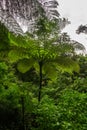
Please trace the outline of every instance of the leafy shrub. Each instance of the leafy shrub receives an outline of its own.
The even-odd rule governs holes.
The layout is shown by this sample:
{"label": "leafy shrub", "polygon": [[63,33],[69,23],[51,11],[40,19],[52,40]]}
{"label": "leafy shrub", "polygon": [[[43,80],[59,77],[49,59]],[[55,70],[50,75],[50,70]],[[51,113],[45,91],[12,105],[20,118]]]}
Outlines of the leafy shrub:
{"label": "leafy shrub", "polygon": [[63,91],[60,98],[58,105],[58,110],[60,115],[59,118],[60,130],[85,130],[87,129],[87,94],[85,93],[80,93],[77,91],[71,89],[67,89]]}
{"label": "leafy shrub", "polygon": [[58,120],[58,113],[57,106],[54,104],[52,99],[48,98],[48,96],[44,96],[41,102],[38,106],[36,110],[35,111],[36,117],[36,121],[35,119],[37,126],[37,128],[32,129],[32,130],[36,129],[34,130],[58,130],[59,123]]}

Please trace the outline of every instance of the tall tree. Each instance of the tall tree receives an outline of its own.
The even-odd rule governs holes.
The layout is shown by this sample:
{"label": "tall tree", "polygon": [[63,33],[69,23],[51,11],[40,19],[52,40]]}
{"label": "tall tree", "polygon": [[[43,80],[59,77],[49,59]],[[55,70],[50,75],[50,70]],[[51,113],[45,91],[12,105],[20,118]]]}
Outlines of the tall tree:
{"label": "tall tree", "polygon": [[[23,73],[27,72],[30,68],[34,67],[37,73],[39,73],[39,90],[38,99],[40,102],[41,98],[41,93],[43,78],[43,74],[45,77],[46,78],[55,79],[57,75],[57,69],[59,69],[60,67],[61,70],[70,72],[75,71],[79,72],[79,67],[77,63],[74,61],[71,58],[75,52],[75,48],[74,44],[67,43],[58,41],[58,36],[57,25],[55,30],[55,21],[51,22],[46,19],[42,19],[42,18],[38,21],[37,25],[38,27],[37,29],[39,30],[35,30],[35,33],[31,34],[28,33],[24,36],[26,37],[20,36],[15,37],[14,35],[9,35],[9,37],[11,45],[13,48],[9,53],[9,57],[12,62],[17,62],[17,67],[19,71]],[[81,46],[80,44],[79,46]]]}

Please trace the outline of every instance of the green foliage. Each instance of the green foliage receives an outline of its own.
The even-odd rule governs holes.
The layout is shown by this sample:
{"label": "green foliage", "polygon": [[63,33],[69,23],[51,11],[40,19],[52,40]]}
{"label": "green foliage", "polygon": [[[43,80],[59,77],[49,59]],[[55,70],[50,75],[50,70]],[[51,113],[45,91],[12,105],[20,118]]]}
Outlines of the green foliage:
{"label": "green foliage", "polygon": [[[86,130],[87,126],[87,112],[86,107],[87,109],[87,102],[86,104],[87,98],[86,88],[87,84],[86,80],[86,76],[85,74],[85,78],[81,78],[82,75],[78,74],[74,74],[62,73],[60,70],[58,73],[58,77],[56,81],[56,82],[48,84],[45,88],[45,86],[43,86],[42,97],[42,101],[38,104],[37,98],[37,94],[38,88],[37,90],[37,85],[29,84],[31,83],[27,82],[18,81],[17,77],[14,74],[14,70],[10,64],[1,61],[0,66],[0,78],[1,76],[0,85],[0,116],[2,116],[2,122],[0,119],[0,129],[3,130],[9,128],[10,130],[13,129],[21,129],[23,123],[22,120],[23,115],[22,110],[22,96],[24,100],[24,116],[25,126],[27,129],[34,130],[62,130],[67,130],[67,129],[71,130],[75,129],[76,130]],[[14,120],[13,118],[14,115]]]}
{"label": "green foliage", "polygon": [[[16,120],[17,120],[18,122],[17,117],[18,119],[20,114],[19,113],[20,104],[19,103],[20,98],[19,97],[19,91],[16,81],[15,81],[16,79],[13,73],[15,72],[12,69],[11,71],[11,66],[8,66],[10,65],[5,63],[5,62],[0,62],[0,117],[3,117],[0,120],[0,129],[3,130],[8,128],[11,129],[11,127],[14,127],[13,123],[14,121],[15,126],[18,125],[19,127],[19,123],[16,122]],[[15,118],[12,118],[13,117]]]}
{"label": "green foliage", "polygon": [[[10,130],[13,129],[17,130],[22,129],[22,124],[23,124],[22,120],[23,116],[23,109],[22,111],[23,104],[24,103],[24,114],[25,126],[29,127],[31,126],[31,122],[33,122],[28,118],[31,117],[33,109],[34,109],[37,104],[37,100],[34,96],[31,90],[31,86],[33,86],[33,85],[29,83],[25,83],[18,81],[17,77],[14,74],[14,70],[10,64],[6,64],[5,62],[1,62],[0,65],[0,117],[3,117],[0,120],[0,128],[1,130],[8,129]],[[24,102],[23,103],[22,101],[22,96],[24,100]]]}
{"label": "green foliage", "polygon": [[75,77],[73,84],[71,84],[71,87],[75,90],[76,90],[82,93],[86,93],[87,91],[87,77],[85,78],[81,77],[83,78],[79,77]]}
{"label": "green foliage", "polygon": [[9,45],[9,40],[8,36],[9,32],[8,29],[4,26],[5,25],[0,22],[0,60],[7,60],[7,57],[10,46]]}
{"label": "green foliage", "polygon": [[41,36],[45,37],[49,37],[53,32],[53,36],[55,32],[56,35],[55,31],[55,27],[56,25],[56,29],[58,32],[57,28],[58,30],[58,24],[54,21],[50,21],[46,18],[40,18],[39,20],[38,18],[37,25],[37,31],[34,32],[38,35],[36,36],[43,37]]}
{"label": "green foliage", "polygon": [[33,129],[38,130],[45,130],[43,129],[48,130],[55,130],[53,129],[57,130],[59,125],[58,118],[58,111],[57,106],[53,103],[52,99],[49,99],[48,96],[45,96],[40,103],[38,107],[35,111],[36,116],[37,114],[36,120],[35,120],[38,127]]}
{"label": "green foliage", "polygon": [[85,78],[87,77],[87,68],[86,70],[87,66],[87,55],[83,56],[78,56],[78,59],[79,63],[81,70],[80,68],[80,72],[79,76]]}
{"label": "green foliage", "polygon": [[[22,60],[20,61],[19,61],[18,65],[18,69],[19,71],[24,73],[25,72],[29,70],[30,68],[35,67],[36,70],[40,70],[36,67],[40,67],[39,66],[35,64],[39,64],[39,61],[42,61],[43,63],[43,68],[47,68],[46,67],[46,66],[48,63],[51,67],[52,70],[52,66],[55,66],[55,68],[53,67],[54,69],[53,70],[55,74],[58,67],[59,70],[59,68],[63,68],[61,69],[69,72],[77,71],[76,72],[80,71],[79,70],[79,67],[77,63],[77,62],[74,61],[70,58],[64,56],[60,56],[61,54],[61,52],[58,52],[59,49],[61,45],[58,45],[54,46],[51,44],[48,45],[48,51],[47,48],[45,48],[45,43],[43,43],[44,45],[41,46],[40,44],[38,45],[36,44],[41,42],[40,41],[36,41],[36,43],[35,44],[31,44],[32,46],[31,45],[29,49],[27,48],[28,49],[23,48],[25,49],[19,47],[15,50],[10,51],[9,53],[9,57],[12,63],[13,62],[17,62],[18,60]],[[45,73],[45,69],[43,71],[46,75],[47,71]],[[52,73],[48,73],[50,74],[47,74],[48,75],[51,77],[50,75]],[[32,64],[31,62],[32,60]],[[48,72],[50,72],[49,70]]]}
{"label": "green foliage", "polygon": [[[9,59],[12,63],[17,62],[18,62],[18,67],[17,67],[20,72],[24,73],[28,71],[33,67],[35,68],[38,73],[39,69],[39,62],[42,62],[42,72],[45,72],[42,74],[45,74],[48,79],[49,77],[52,81],[53,80],[57,78],[57,69],[63,68],[62,69],[62,70],[70,72],[70,73],[74,71],[78,72],[79,71],[79,67],[77,63],[78,62],[73,61],[70,56],[64,56],[73,51],[70,51],[73,49],[71,45],[72,44],[60,43],[58,41],[58,26],[56,29],[56,22],[54,21],[49,21],[46,19],[42,18],[38,20],[37,24],[38,30],[34,33],[36,34],[29,36],[31,35],[25,34],[25,36],[17,35],[11,34],[13,33],[7,31],[7,32],[4,37],[7,37],[8,39],[7,43],[8,42],[10,46],[10,50],[8,50],[8,57]],[[48,63],[50,67],[46,67],[46,66]],[[48,68],[48,70],[46,69],[44,68]],[[53,73],[54,71],[54,75],[53,77]],[[2,28],[4,27],[5,29],[4,25]],[[3,37],[2,38],[3,40]],[[56,78],[53,78],[54,77]]]}
{"label": "green foliage", "polygon": [[31,69],[31,68],[35,66],[34,65],[35,61],[32,59],[26,60],[28,59],[24,59],[17,64],[17,68],[20,72],[24,73]]}
{"label": "green foliage", "polygon": [[44,96],[41,101],[37,108],[34,112],[36,116],[35,121],[36,126],[32,126],[32,130],[45,130],[43,129],[50,130],[67,130],[67,129],[72,130],[74,129],[79,130],[86,130],[87,126],[87,109],[86,111],[87,105],[86,101],[87,99],[87,94],[83,93],[79,93],[79,92],[69,88],[68,89],[62,90],[61,96],[57,99],[55,100],[59,100],[58,101],[55,106],[54,100],[53,102],[52,97],[50,99],[48,96]]}
{"label": "green foliage", "polygon": [[77,92],[77,91],[71,89],[67,89],[63,91],[60,98],[58,105],[58,110],[60,115],[59,119],[60,125],[61,126],[60,129],[63,129],[68,130],[66,129],[73,130],[73,129],[80,130],[86,130],[87,126],[87,104],[86,102],[87,98],[87,94]]}
{"label": "green foliage", "polygon": [[[10,87],[6,89],[7,88],[2,87],[3,89],[3,90],[0,94],[0,102],[3,106],[5,110],[5,107],[8,108],[11,106],[11,108],[13,108],[17,107],[19,99],[18,100],[19,95],[18,88],[15,83],[11,84],[13,83],[9,84],[12,85]],[[15,99],[15,97],[16,97],[16,98]]]}
{"label": "green foliage", "polygon": [[8,67],[5,63],[6,62],[0,62],[0,79],[2,80],[3,79],[5,74],[6,74]]}
{"label": "green foliage", "polygon": [[[87,98],[87,78],[86,67],[87,59],[79,57],[77,62],[73,56],[75,51],[74,52],[74,47],[70,43],[58,42],[58,30],[55,29],[55,21],[51,22],[46,19],[40,19],[37,24],[39,30],[35,30],[34,35],[26,34],[23,36],[19,35],[15,35],[10,32],[1,24],[0,25],[1,28],[0,33],[0,52],[1,56],[0,69],[0,117],[4,117],[0,121],[0,129],[4,130],[8,128],[10,130],[14,129],[18,129],[37,130],[74,130],[72,129],[79,130],[87,130],[87,102],[86,104]],[[43,99],[38,103],[37,98],[41,91],[42,87],[43,87],[41,98]],[[20,74],[21,78],[18,79],[17,76],[18,72],[15,67],[15,63],[17,65],[17,69],[21,72]],[[21,73],[24,73],[25,79],[27,78],[26,82],[23,78]],[[32,79],[33,75],[35,79],[33,86]],[[7,62],[3,62],[5,56],[5,61],[10,60]],[[39,90],[37,85],[40,84]],[[55,82],[48,82],[50,80]],[[78,62],[81,65],[79,67]],[[80,71],[80,74],[76,74]],[[2,55],[3,52],[3,57]],[[16,69],[16,74],[15,72]],[[33,74],[34,71],[34,76]]]}
{"label": "green foliage", "polygon": [[[7,46],[7,44],[9,44],[9,38],[8,38],[9,30],[5,27],[4,24],[1,23],[0,21],[0,43],[2,46],[0,46],[0,48],[2,48],[2,46],[5,47],[5,46],[2,45],[5,44]],[[2,43],[4,43],[2,44]]]}
{"label": "green foliage", "polygon": [[[65,56],[61,57],[63,56],[59,57],[58,56],[57,61],[59,68],[61,68],[62,71],[65,72],[63,71],[71,73],[75,71],[76,72],[78,73],[80,69],[80,68],[77,62],[72,60],[72,59],[68,57],[63,57]],[[62,70],[62,68],[63,68],[63,69]]]}

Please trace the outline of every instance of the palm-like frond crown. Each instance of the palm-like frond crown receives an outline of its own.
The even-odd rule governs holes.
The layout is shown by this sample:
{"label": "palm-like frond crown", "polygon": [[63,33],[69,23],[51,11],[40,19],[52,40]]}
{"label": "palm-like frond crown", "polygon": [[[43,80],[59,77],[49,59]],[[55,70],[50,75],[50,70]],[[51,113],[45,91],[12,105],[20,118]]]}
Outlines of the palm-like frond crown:
{"label": "palm-like frond crown", "polygon": [[0,21],[4,23],[9,29],[11,31],[19,34],[20,33],[21,35],[22,31],[23,28],[21,27],[24,26],[24,30],[26,27],[28,31],[33,27],[33,25],[38,18],[43,15],[49,18],[49,19],[53,19],[56,15],[57,18],[59,15],[58,11],[56,9],[58,5],[57,1],[55,0],[13,0],[15,1],[11,0],[1,0],[0,3]]}
{"label": "palm-like frond crown", "polygon": [[[36,70],[38,73],[38,66],[39,62],[42,62],[43,64],[43,74],[47,74],[47,77],[52,77],[57,72],[56,70],[60,68],[64,68],[61,70],[64,70],[70,72],[74,71],[78,72],[79,68],[78,64],[72,60],[71,56],[74,56],[72,55],[65,55],[68,54],[73,54],[74,50],[73,46],[67,43],[64,43],[58,42],[58,34],[56,37],[55,32],[53,36],[54,24],[53,22],[52,25],[49,21],[49,23],[45,21],[46,22],[44,22],[42,18],[41,24],[43,25],[39,28],[41,31],[41,27],[44,31],[39,35],[41,36],[36,38],[27,34],[24,36],[20,35],[16,36],[12,33],[9,32],[3,24],[0,24],[0,39],[0,58],[2,58],[7,57],[4,59],[10,59],[11,62],[17,62],[18,64],[18,69],[19,71],[24,73],[27,72],[32,66],[37,69]],[[50,34],[51,32],[53,37],[50,37]],[[44,24],[46,25],[42,24],[42,23],[46,23]],[[42,36],[45,35],[46,37]],[[53,72],[51,71],[54,70]],[[56,77],[55,75],[54,77]],[[39,30],[38,31],[39,33]],[[53,73],[54,71],[54,74]]]}

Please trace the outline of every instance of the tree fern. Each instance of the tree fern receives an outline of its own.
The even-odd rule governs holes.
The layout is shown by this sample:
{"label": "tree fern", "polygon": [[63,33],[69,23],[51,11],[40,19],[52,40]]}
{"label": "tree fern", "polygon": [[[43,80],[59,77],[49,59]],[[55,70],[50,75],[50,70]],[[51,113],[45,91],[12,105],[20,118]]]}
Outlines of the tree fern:
{"label": "tree fern", "polygon": [[[57,30],[52,27],[54,27],[54,23],[53,25],[52,23],[50,28],[50,22],[46,23],[46,27],[44,24],[44,20],[42,20],[40,24],[42,24],[43,25],[39,26],[43,28],[43,33],[36,33],[36,35],[32,36],[25,34],[25,36],[15,35],[9,32],[10,33],[7,33],[8,38],[10,47],[10,49],[8,53],[8,57],[11,62],[15,62],[17,63],[17,67],[19,71],[23,73],[27,72],[30,68],[34,67],[38,73],[39,74],[40,82],[38,99],[40,102],[41,98],[41,92],[42,86],[43,74],[48,78],[53,79],[53,74],[54,74],[55,79],[57,75],[57,69],[62,68],[61,70],[68,71],[66,72],[71,72],[75,71],[77,72],[79,71],[79,67],[77,62],[73,60],[72,59],[72,58],[74,51],[73,44],[70,45],[70,43],[65,44],[61,42],[59,44],[58,39],[58,35],[56,31]],[[38,28],[37,32],[39,32],[42,30],[38,30],[41,28]],[[67,54],[69,53],[72,54],[72,55]],[[53,72],[54,72],[56,73],[52,73]],[[54,34],[53,32],[54,30]]]}
{"label": "tree fern", "polygon": [[[60,42],[59,44],[58,38],[57,36],[53,38],[54,37],[50,37],[50,34],[49,37],[42,37],[43,33],[42,35],[41,33],[40,38],[38,37],[36,38],[28,36],[25,35],[25,37],[21,36],[15,36],[17,37],[10,35],[9,34],[10,44],[11,42],[13,47],[12,49],[9,53],[9,57],[12,62],[16,62],[20,60],[21,60],[21,63],[20,61],[19,66],[22,62],[22,59],[26,59],[26,61],[31,59],[32,58],[35,62],[40,63],[38,62],[42,62],[43,66],[47,63],[50,63],[50,65],[55,63],[56,65],[57,67],[57,65],[62,67],[63,69],[66,68],[65,70],[67,71],[71,69],[71,71],[77,71],[78,73],[79,69],[79,67],[77,64],[77,68],[71,66],[76,66],[76,62],[71,59],[71,58],[75,52],[75,46],[76,48],[78,47],[74,45],[76,44],[71,44],[67,42],[66,43]],[[51,32],[47,30],[47,33],[45,29],[46,34],[45,34],[43,34],[48,36]],[[25,70],[27,68],[25,67],[24,67]],[[21,71],[22,69],[23,67],[21,67]],[[44,22],[43,20],[42,22]],[[51,31],[53,31],[52,29]],[[42,32],[44,33],[44,31]],[[14,55],[14,59],[13,57]],[[23,65],[24,66],[24,62]],[[79,48],[79,45],[78,46]],[[31,62],[30,63],[31,65]],[[34,65],[34,62],[33,63]],[[30,70],[30,67],[29,68]],[[26,70],[25,71],[26,73]]]}

